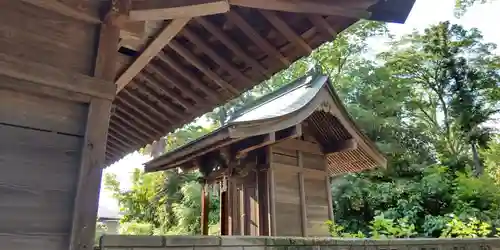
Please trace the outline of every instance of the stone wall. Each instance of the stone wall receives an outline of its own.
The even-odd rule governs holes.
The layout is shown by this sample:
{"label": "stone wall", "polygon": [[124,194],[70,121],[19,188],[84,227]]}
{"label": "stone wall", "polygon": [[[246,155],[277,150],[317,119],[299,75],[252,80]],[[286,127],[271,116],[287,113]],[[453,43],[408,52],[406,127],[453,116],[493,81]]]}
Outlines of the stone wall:
{"label": "stone wall", "polygon": [[372,240],[356,239],[314,238],[267,237],[258,237],[226,236],[222,237],[212,236],[138,236],[106,235],[101,238],[101,250],[290,250],[301,249],[320,250],[324,249],[333,250],[500,250],[500,239],[420,239]]}

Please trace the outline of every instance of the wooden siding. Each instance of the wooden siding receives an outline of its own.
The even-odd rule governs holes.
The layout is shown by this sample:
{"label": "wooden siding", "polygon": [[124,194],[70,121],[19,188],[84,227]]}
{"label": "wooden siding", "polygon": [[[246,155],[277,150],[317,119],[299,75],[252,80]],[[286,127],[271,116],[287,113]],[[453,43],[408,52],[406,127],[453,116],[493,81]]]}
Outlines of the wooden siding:
{"label": "wooden siding", "polygon": [[80,21],[19,1],[0,1],[0,7],[1,11],[0,20],[0,53],[6,54],[34,62],[42,63],[63,69],[67,69],[84,74],[90,74],[93,70],[95,54],[95,42],[97,31],[97,26]]}
{"label": "wooden siding", "polygon": [[[329,219],[328,208],[329,210],[327,186],[325,179],[328,175],[326,171],[326,167],[325,156],[321,154],[319,145],[309,141],[305,141],[298,139],[284,141],[272,147],[272,159],[271,168],[274,173],[275,197],[276,213],[273,218],[277,226],[276,236],[328,236],[328,230],[324,223]],[[304,151],[292,150],[295,149],[303,149]]]}
{"label": "wooden siding", "polygon": [[81,149],[83,144],[82,131],[86,121],[87,106],[51,98],[11,92],[0,88],[0,151],[0,195],[3,201],[0,205],[0,248],[5,249],[33,250],[40,249],[64,250],[68,249],[73,213],[74,198],[80,160]]}

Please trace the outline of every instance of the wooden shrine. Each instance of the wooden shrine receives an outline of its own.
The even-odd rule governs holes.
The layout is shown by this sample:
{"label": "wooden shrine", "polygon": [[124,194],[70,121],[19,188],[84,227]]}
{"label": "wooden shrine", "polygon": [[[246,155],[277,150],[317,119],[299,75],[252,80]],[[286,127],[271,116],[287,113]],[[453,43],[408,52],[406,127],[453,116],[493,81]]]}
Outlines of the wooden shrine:
{"label": "wooden shrine", "polygon": [[[0,2],[0,198],[0,249],[37,250],[89,250],[93,247],[100,186],[103,168],[239,95],[310,52],[325,42],[334,40],[337,34],[361,19],[403,23],[415,0],[307,0],[293,1],[271,0],[4,0]],[[289,129],[244,141],[262,140],[263,145],[295,133]],[[240,151],[238,157],[243,162],[253,157],[262,161],[262,157],[252,156],[263,150]]]}
{"label": "wooden shrine", "polygon": [[[216,183],[221,189],[221,235],[328,236],[328,231],[325,222],[333,217],[329,178],[342,173],[359,171],[379,166],[385,166],[385,159],[375,146],[359,129],[349,116],[325,75],[308,75],[261,99],[241,110],[224,126],[208,135],[165,154],[147,163],[145,167],[148,172],[177,168],[187,171],[197,169],[202,173],[204,188],[208,185]],[[208,205],[207,195],[202,195],[202,232],[207,235]]]}

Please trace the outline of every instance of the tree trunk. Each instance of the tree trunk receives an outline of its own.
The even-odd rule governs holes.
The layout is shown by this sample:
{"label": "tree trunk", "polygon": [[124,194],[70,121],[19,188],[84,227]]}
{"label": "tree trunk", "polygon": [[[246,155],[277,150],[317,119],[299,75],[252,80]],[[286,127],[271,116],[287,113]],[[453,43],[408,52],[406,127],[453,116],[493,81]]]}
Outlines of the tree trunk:
{"label": "tree trunk", "polygon": [[483,168],[477,149],[476,144],[475,142],[471,142],[471,146],[473,155],[474,165],[474,172],[477,177],[481,176],[483,173]]}

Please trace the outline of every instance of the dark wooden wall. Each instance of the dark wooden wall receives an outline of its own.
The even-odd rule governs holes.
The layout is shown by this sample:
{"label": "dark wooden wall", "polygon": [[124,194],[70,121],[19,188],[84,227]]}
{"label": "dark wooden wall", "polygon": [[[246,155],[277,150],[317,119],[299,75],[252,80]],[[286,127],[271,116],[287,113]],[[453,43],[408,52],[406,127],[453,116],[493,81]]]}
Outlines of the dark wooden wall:
{"label": "dark wooden wall", "polygon": [[[104,159],[106,134],[112,98],[115,92],[113,83],[94,78],[98,41],[98,25],[90,24],[18,1],[0,1],[0,213],[0,249],[33,250],[83,250],[92,248],[93,234],[95,223],[101,169]],[[106,95],[106,100],[92,96],[92,91]]]}
{"label": "dark wooden wall", "polygon": [[328,197],[328,175],[326,169],[326,164],[325,157],[322,153],[319,145],[313,142],[296,139],[292,139],[273,145],[271,151],[271,169],[273,178],[274,192],[271,196],[272,207],[274,206],[274,215],[271,223],[275,223],[276,231],[273,235],[280,236],[328,236],[328,230],[324,223],[330,218],[329,209],[331,209],[331,203]]}
{"label": "dark wooden wall", "polygon": [[0,245],[2,249],[55,249],[68,249],[71,229],[73,206],[84,134],[87,111],[86,105],[45,97],[11,91],[0,88],[0,198]]}

